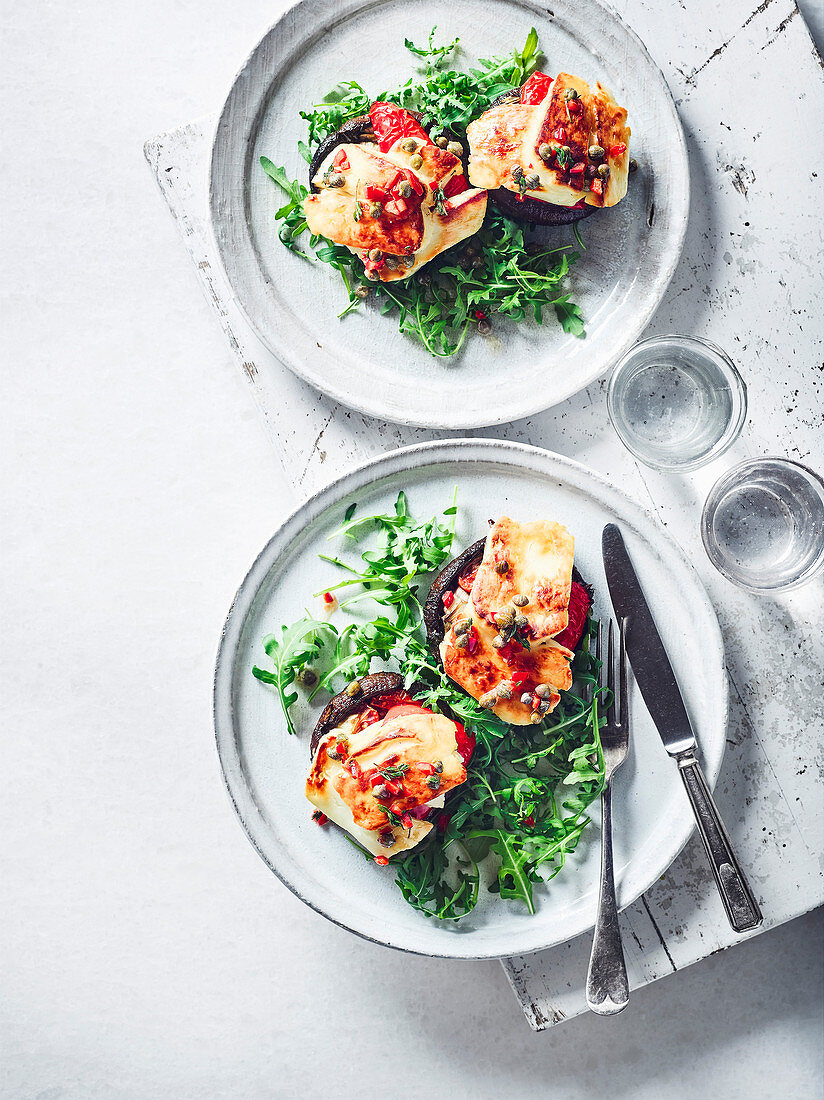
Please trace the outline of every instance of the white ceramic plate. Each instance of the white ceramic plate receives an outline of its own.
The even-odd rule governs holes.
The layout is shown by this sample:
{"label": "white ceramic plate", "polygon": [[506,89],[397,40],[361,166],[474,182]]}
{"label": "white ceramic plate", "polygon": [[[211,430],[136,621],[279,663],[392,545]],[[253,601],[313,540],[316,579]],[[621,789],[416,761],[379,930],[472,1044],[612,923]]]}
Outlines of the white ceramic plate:
{"label": "white ceramic plate", "polygon": [[[727,715],[727,688],[721,632],[706,594],[687,559],[654,519],[612,485],[575,462],[539,449],[511,443],[460,440],[425,444],[392,452],[342,477],[307,501],[281,526],[255,562],[238,593],[226,623],[218,657],[215,682],[215,719],[218,750],[228,789],[246,833],[266,863],[297,896],[331,920],[377,943],[435,956],[484,959],[534,951],[566,940],[592,927],[597,897],[600,835],[596,826],[587,831],[561,874],[547,887],[536,887],[537,913],[530,917],[520,903],[504,902],[485,891],[475,911],[455,925],[423,918],[402,899],[391,870],[365,861],[336,827],[317,828],[302,789],[309,764],[308,741],[320,708],[298,714],[298,736],[288,735],[275,691],[253,678],[250,667],[262,658],[262,637],[299,618],[316,593],[340,577],[337,570],[317,557],[347,549],[327,537],[339,527],[348,504],[357,501],[359,514],[390,511],[400,489],[406,490],[413,513],[425,519],[447,508],[458,486],[457,551],[486,531],[487,519],[507,512],[518,518],[552,517],[567,525],[576,538],[576,565],[595,589],[595,612],[606,621],[610,610],[600,551],[602,526],[612,520],[621,526],[678,677],[697,736],[708,781],[715,783],[723,755]],[[689,837],[694,821],[675,764],[668,758],[637,691],[632,687],[632,754],[616,778],[614,806],[616,875],[621,908],[631,903],[664,872]]]}
{"label": "white ceramic plate", "polygon": [[[453,0],[446,6],[423,0],[410,5],[399,0],[303,0],[284,15],[255,48],[234,83],[218,123],[211,161],[210,210],[220,255],[237,299],[262,340],[288,367],[331,397],[370,415],[416,425],[455,429],[507,422],[555,405],[606,372],[643,332],[663,294],[680,255],[688,215],[689,177],[683,133],[667,85],[641,42],[614,13],[595,0],[556,0],[551,11],[533,0]],[[587,338],[567,337],[552,317],[545,324],[496,322],[493,336],[470,335],[459,358],[444,360],[431,357],[417,339],[399,335],[395,317],[380,317],[374,304],[338,320],[347,298],[335,270],[291,254],[277,239],[274,216],[282,196],[259,166],[260,154],[284,165],[293,178],[306,179],[307,168],[295,146],[306,135],[298,111],[320,100],[341,79],[356,79],[369,91],[394,87],[413,73],[414,58],[403,48],[404,36],[422,44],[436,23],[440,42],[461,36],[459,67],[521,47],[531,26],[536,26],[549,73],[567,70],[607,84],[629,111],[633,153],[642,168],[630,180],[630,193],[619,205],[580,223],[588,247],[568,283],[587,320]],[[540,231],[560,244],[573,241],[570,229]]]}

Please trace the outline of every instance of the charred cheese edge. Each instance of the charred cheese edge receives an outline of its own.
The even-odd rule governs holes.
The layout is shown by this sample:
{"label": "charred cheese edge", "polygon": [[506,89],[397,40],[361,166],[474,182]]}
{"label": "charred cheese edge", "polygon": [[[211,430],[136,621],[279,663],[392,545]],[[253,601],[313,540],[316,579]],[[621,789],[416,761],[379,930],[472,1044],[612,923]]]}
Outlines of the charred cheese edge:
{"label": "charred cheese edge", "polygon": [[[574,538],[561,523],[542,520],[522,523],[503,515],[492,527],[487,536],[483,559],[478,569],[471,591],[471,600],[476,616],[486,621],[495,613],[511,603],[516,596],[525,597],[528,602],[518,610],[528,619],[534,641],[540,643],[555,636],[567,627],[574,554]],[[496,568],[506,563],[507,571],[501,575]]]}
{"label": "charred cheese edge", "polygon": [[[627,192],[630,128],[626,125],[627,111],[619,106],[610,91],[597,82],[592,89],[585,80],[568,73],[559,73],[545,98],[540,104],[509,103],[493,107],[466,128],[469,151],[469,179],[474,186],[488,189],[505,188],[517,194],[522,193],[512,174],[513,167],[520,168],[525,177],[537,175],[540,186],[526,189],[523,194],[532,199],[566,207],[574,206],[583,199],[588,205],[608,207],[616,205]],[[601,196],[590,191],[590,181],[584,179],[583,189],[563,182],[561,174],[544,162],[537,151],[545,143],[554,146],[568,145],[572,163],[590,164],[587,153],[590,146],[599,145],[605,150],[604,158],[594,163],[607,165],[611,171]],[[582,104],[580,114],[568,114],[564,97],[568,88],[576,91]],[[560,124],[566,132],[566,140],[561,142],[552,137]],[[622,143],[627,147],[622,154],[613,156],[609,150]]]}
{"label": "charred cheese edge", "polygon": [[[408,278],[436,256],[480,230],[486,211],[487,197],[485,189],[470,188],[437,204],[435,188],[442,188],[453,178],[464,174],[460,159],[433,144],[422,144],[414,155],[401,148],[402,137],[385,153],[376,143],[345,143],[332,150],[320,165],[312,182],[321,190],[303,200],[309,232],[347,247],[364,261],[369,273],[368,251],[379,248],[396,266],[384,265],[376,275],[383,282]],[[406,199],[410,212],[401,218],[371,217],[364,189],[371,184],[384,188],[394,178],[399,167],[411,173],[424,185],[424,194]],[[327,176],[341,150],[345,151],[350,167],[340,172],[344,179],[343,187],[328,187]],[[421,156],[423,163],[418,169],[411,169],[410,162],[413,155]]]}
{"label": "charred cheese edge", "polygon": [[[455,723],[445,716],[426,711],[392,718],[385,718],[356,731],[357,715],[351,716],[324,737],[318,746],[306,784],[306,797],[314,806],[348,833],[372,855],[391,856],[414,847],[426,837],[434,826],[429,821],[413,819],[411,829],[392,825],[379,808],[383,804],[374,795],[368,781],[358,781],[346,767],[354,759],[364,777],[379,767],[404,763],[411,765],[402,780],[407,796],[391,800],[391,804],[401,803],[405,809],[423,805],[441,806],[446,792],[466,780],[466,769],[457,748]],[[442,761],[441,784],[436,793],[427,787],[424,773],[416,774],[415,765],[420,762],[432,763]],[[348,755],[344,761],[329,756],[327,750],[342,738],[348,740]],[[379,834],[391,832],[395,841],[391,847],[381,844]]]}

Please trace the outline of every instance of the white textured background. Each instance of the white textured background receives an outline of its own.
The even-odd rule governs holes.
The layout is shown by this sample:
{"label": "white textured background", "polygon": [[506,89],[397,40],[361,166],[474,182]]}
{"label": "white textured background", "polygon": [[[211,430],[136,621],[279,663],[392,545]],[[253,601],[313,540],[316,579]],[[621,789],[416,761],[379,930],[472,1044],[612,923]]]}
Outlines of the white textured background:
{"label": "white textured background", "polygon": [[[581,1019],[542,1035],[532,1035],[497,963],[453,964],[404,956],[358,941],[302,907],[270,874],[245,840],[223,791],[212,743],[209,685],[218,633],[238,580],[288,504],[280,468],[142,159],[145,137],[217,109],[242,58],[277,13],[264,2],[7,3],[0,5],[3,140],[0,206],[2,241],[2,549],[0,879],[0,1094],[4,1097],[375,1097],[425,1090],[432,1098],[587,1097],[788,1097],[817,1100],[822,1094],[822,921],[811,915],[642,991],[618,1020]],[[810,0],[802,7],[821,46],[824,10]],[[699,19],[715,5],[692,0]]]}

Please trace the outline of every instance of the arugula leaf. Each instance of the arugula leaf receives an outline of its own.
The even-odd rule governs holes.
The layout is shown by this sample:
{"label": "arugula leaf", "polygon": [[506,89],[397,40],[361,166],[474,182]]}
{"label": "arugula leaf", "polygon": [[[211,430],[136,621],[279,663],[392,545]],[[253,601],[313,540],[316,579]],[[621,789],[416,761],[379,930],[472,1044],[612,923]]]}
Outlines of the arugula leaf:
{"label": "arugula leaf", "polygon": [[267,655],[274,663],[274,672],[256,665],[252,669],[253,674],[260,680],[276,687],[286,719],[288,732],[294,735],[295,729],[288,710],[298,698],[296,691],[287,690],[294,682],[297,673],[318,657],[325,644],[333,637],[337,636],[337,630],[330,624],[307,617],[288,627],[282,627],[280,636],[272,634],[265,638],[263,644]]}

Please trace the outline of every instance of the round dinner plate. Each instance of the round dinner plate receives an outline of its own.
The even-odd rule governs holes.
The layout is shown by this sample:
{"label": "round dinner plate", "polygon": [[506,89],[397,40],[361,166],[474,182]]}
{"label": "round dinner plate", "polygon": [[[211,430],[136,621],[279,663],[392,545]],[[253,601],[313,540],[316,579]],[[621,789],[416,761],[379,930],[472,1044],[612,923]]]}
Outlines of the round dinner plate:
{"label": "round dinner plate", "polygon": [[[262,38],[235,80],[218,122],[211,159],[210,208],[219,253],[236,298],[263,342],[291,370],[334,399],[373,416],[419,426],[458,429],[508,422],[553,406],[606,373],[643,331],[661,299],[680,255],[688,216],[689,176],[683,131],[665,80],[638,37],[597,0],[555,0],[550,9],[532,0],[453,0],[446,6],[423,0],[410,4],[395,0],[301,0]],[[548,73],[568,71],[609,86],[629,112],[631,151],[641,167],[631,178],[628,196],[612,209],[598,212],[579,226],[587,247],[564,287],[584,311],[586,338],[566,335],[548,308],[545,323],[495,321],[492,336],[471,333],[455,359],[434,358],[417,339],[397,332],[397,313],[382,318],[373,302],[338,320],[347,300],[339,275],[329,265],[307,260],[288,251],[278,240],[274,213],[286,200],[258,164],[263,154],[306,184],[308,168],[296,149],[306,130],[298,112],[320,101],[338,81],[355,79],[374,95],[414,75],[416,60],[404,47],[404,36],[422,44],[437,23],[437,42],[462,41],[455,68],[467,69],[478,58],[510,54],[536,26]],[[574,244],[571,228],[540,230],[541,239]]]}
{"label": "round dinner plate", "polygon": [[[214,705],[217,745],[227,787],[244,829],[264,861],[296,895],[332,921],[378,943],[435,957],[490,958],[535,951],[571,938],[593,926],[598,892],[600,837],[597,823],[588,828],[559,876],[535,890],[536,913],[531,917],[520,902],[504,901],[483,889],[476,910],[455,924],[428,919],[408,906],[395,884],[392,869],[367,862],[336,827],[317,828],[303,790],[309,766],[309,737],[321,707],[295,706],[297,735],[288,734],[275,690],[252,677],[252,665],[263,659],[262,638],[301,617],[313,605],[312,595],[340,579],[340,572],[317,555],[357,554],[356,544],[333,537],[349,504],[357,503],[359,516],[391,511],[400,489],[406,492],[413,515],[425,520],[450,506],[457,486],[456,553],[485,532],[488,518],[508,514],[524,520],[542,517],[562,522],[575,536],[575,564],[595,589],[594,612],[605,622],[611,613],[601,557],[601,532],[607,521],[620,525],[683,692],[709,783],[714,786],[723,756],[727,715],[727,688],[722,640],[715,613],[689,561],[656,520],[609,482],[569,459],[525,445],[477,440],[459,440],[424,444],[391,452],[341,477],[301,505],[279,528],[254,563],[236,597],[226,623],[217,660]],[[665,871],[689,837],[695,823],[674,762],[667,756],[638,691],[631,685],[631,755],[616,776],[614,791],[615,866],[620,907],[630,904]]]}

